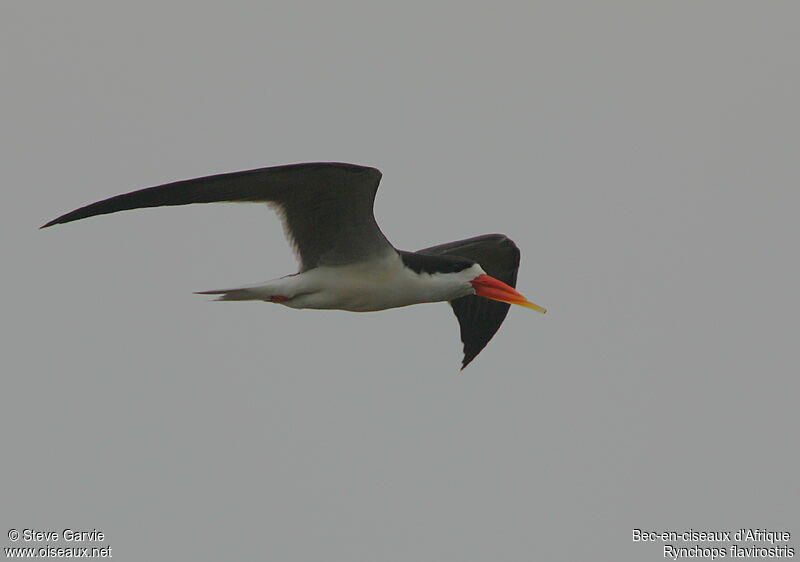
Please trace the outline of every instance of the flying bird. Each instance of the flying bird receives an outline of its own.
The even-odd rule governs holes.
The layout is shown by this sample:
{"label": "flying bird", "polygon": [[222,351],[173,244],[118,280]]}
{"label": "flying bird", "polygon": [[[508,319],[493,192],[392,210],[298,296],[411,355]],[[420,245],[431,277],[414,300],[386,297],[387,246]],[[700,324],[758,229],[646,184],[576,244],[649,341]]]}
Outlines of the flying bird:
{"label": "flying bird", "polygon": [[503,234],[491,234],[434,246],[414,252],[396,250],[377,226],[373,212],[373,204],[382,173],[374,168],[342,163],[307,163],[262,168],[174,182],[138,190],[99,201],[67,213],[45,224],[44,228],[93,216],[140,208],[216,202],[265,202],[276,210],[300,263],[299,272],[260,284],[197,293],[215,295],[222,301],[262,300],[294,308],[337,309],[360,312],[381,310],[428,302],[449,301],[460,325],[464,354],[462,369],[474,359],[498,330],[512,303],[545,313],[545,309],[530,302],[515,290],[520,254],[515,244]]}

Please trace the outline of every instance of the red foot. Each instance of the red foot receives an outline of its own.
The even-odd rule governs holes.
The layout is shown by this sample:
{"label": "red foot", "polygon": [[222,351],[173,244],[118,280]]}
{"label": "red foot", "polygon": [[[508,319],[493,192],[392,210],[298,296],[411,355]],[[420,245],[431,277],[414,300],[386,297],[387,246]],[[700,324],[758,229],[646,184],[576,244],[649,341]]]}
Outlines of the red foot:
{"label": "red foot", "polygon": [[285,302],[289,300],[289,298],[281,295],[275,295],[270,297],[270,302],[277,303]]}

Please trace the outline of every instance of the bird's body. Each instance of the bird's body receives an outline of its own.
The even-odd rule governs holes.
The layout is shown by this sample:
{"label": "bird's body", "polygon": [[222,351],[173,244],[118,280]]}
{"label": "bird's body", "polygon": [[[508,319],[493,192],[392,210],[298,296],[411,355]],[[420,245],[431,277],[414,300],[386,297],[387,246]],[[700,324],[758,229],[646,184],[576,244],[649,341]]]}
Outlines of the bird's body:
{"label": "bird's body", "polygon": [[440,245],[415,252],[398,251],[387,240],[376,224],[372,208],[381,174],[374,168],[334,163],[314,163],[272,167],[175,182],[119,195],[75,210],[49,222],[44,227],[97,215],[138,208],[223,201],[265,202],[276,209],[284,224],[285,231],[300,260],[300,272],[264,283],[244,287],[200,292],[215,295],[222,301],[263,300],[294,308],[337,309],[360,312],[381,310],[428,302],[449,301],[460,323],[465,355],[462,369],[478,354],[497,330],[507,314],[510,302],[545,312],[514,291],[520,252],[506,236],[493,234]]}
{"label": "bird's body", "polygon": [[477,263],[455,274],[416,272],[406,266],[398,252],[388,252],[376,259],[337,266],[320,266],[297,274],[286,276],[261,284],[231,289],[203,291],[199,294],[221,295],[217,299],[226,301],[259,300],[274,302],[296,309],[336,309],[357,312],[376,311],[428,302],[448,301],[475,293],[468,282],[484,273]]}

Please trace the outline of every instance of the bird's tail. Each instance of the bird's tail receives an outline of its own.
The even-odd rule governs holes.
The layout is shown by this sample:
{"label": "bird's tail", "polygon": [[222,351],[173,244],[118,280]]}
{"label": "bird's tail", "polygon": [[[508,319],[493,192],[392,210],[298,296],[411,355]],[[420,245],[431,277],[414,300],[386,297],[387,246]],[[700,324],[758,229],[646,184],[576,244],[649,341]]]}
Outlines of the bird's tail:
{"label": "bird's tail", "polygon": [[278,302],[274,289],[270,284],[265,285],[257,285],[238,288],[224,289],[195,292],[195,294],[210,295],[218,295],[215,301],[237,301],[260,300]]}

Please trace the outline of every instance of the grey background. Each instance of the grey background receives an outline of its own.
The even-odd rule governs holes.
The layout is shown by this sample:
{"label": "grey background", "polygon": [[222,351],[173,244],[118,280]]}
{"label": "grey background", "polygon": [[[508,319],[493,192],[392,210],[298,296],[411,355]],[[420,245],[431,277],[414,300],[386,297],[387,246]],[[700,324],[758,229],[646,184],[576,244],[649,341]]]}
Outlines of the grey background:
{"label": "grey background", "polygon": [[[416,560],[661,560],[661,545],[632,543],[631,530],[762,528],[798,532],[798,287],[799,9],[796,3],[680,2],[642,3],[300,3],[273,5],[178,3],[3,3],[0,31],[2,66],[2,298],[1,529],[101,529],[117,560]],[[191,291],[264,281],[296,270],[275,215],[258,205],[212,205],[133,212],[37,231],[38,225],[75,207],[135,188],[218,172],[317,159],[377,165],[384,173],[375,213],[386,235],[400,248],[411,249],[488,232],[506,232],[524,251],[518,288],[534,302],[550,308],[546,316],[516,308],[486,350],[461,374],[458,328],[448,305],[436,304],[371,314],[299,311],[257,303],[211,303]]]}

